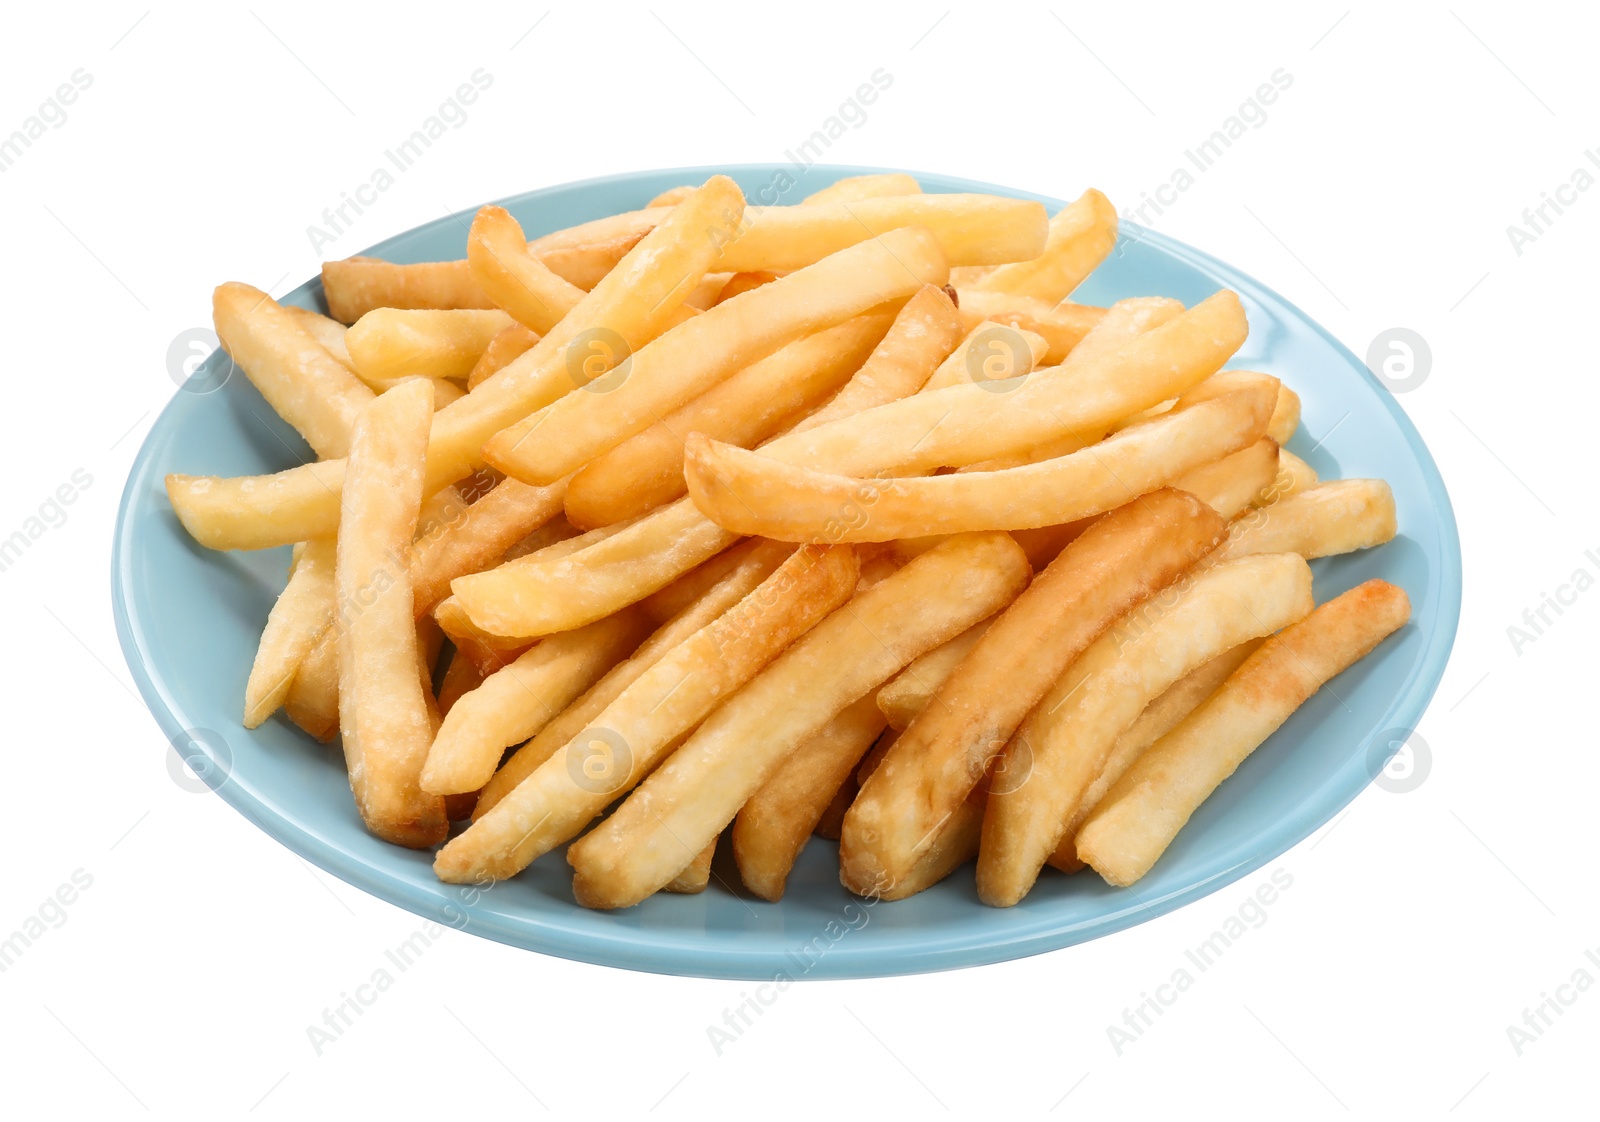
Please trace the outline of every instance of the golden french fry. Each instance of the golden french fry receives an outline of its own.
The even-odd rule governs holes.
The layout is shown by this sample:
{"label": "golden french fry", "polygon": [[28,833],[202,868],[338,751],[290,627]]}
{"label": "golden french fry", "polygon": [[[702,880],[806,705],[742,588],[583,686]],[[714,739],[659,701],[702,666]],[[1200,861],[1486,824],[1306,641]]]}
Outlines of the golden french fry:
{"label": "golden french fry", "polygon": [[322,285],[330,316],[341,323],[352,324],[368,312],[380,308],[417,309],[489,309],[494,306],[472,281],[466,260],[401,265],[370,257],[359,256],[341,260],[324,261],[321,271]]}
{"label": "golden french fry", "polygon": [[[724,177],[713,177],[692,199],[666,212],[669,216],[639,242],[558,325],[526,353],[498,371],[469,394],[438,412],[430,435],[425,491],[431,492],[482,467],[482,445],[493,434],[573,389],[597,340],[616,339],[629,348],[681,314],[680,298],[698,282],[723,233],[738,221],[743,199],[736,185]],[[213,548],[260,548],[265,544],[287,544],[333,534],[338,518],[338,484],[342,486],[343,462],[330,461],[265,476],[231,480],[170,476],[167,490],[182,523],[201,543]]]}
{"label": "golden french fry", "polygon": [[675,205],[687,198],[694,189],[693,185],[684,185],[671,188],[654,197],[647,205],[648,208],[662,207]]}
{"label": "golden french fry", "polygon": [[572,477],[564,504],[569,520],[581,527],[597,527],[635,517],[685,494],[683,475],[683,441],[688,432],[704,432],[741,447],[753,446],[793,422],[800,414],[815,407],[858,369],[889,328],[892,318],[887,313],[859,316],[830,329],[798,339],[734,375],[591,462]]}
{"label": "golden french fry", "polygon": [[217,287],[213,299],[214,324],[221,345],[279,415],[300,433],[319,456],[344,456],[356,419],[373,398],[373,392],[329,352],[301,325],[300,318],[286,311],[266,293],[243,283],[231,282]]}
{"label": "golden french fry", "polygon": [[484,678],[470,658],[464,656],[459,650],[453,652],[441,682],[436,700],[442,718],[446,717],[457,700],[480,685]]}
{"label": "golden french fry", "polygon": [[330,625],[324,631],[302,660],[284,702],[285,713],[293,723],[321,742],[327,743],[338,730],[339,710],[337,628]]}
{"label": "golden french fry", "polygon": [[1082,452],[1001,471],[957,473],[914,478],[861,479],[800,468],[693,433],[685,443],[685,472],[691,497],[701,512],[731,532],[799,542],[878,542],[934,534],[1053,526],[1107,511],[1169,484],[1189,470],[1253,444],[1264,431],[1276,393],[1270,387],[1213,398],[1118,433]]}
{"label": "golden french fry", "polygon": [[584,291],[549,270],[529,248],[520,224],[502,207],[484,206],[476,214],[468,236],[467,258],[473,282],[493,303],[528,328],[541,334],[547,333],[583,299]]}
{"label": "golden french fry", "polygon": [[833,841],[838,840],[843,818],[858,789],[853,769],[851,774],[847,775],[833,795],[820,817],[814,830],[816,836]]}
{"label": "golden french fry", "polygon": [[1203,703],[1242,662],[1261,645],[1264,639],[1256,638],[1237,645],[1182,677],[1147,705],[1137,718],[1114,742],[1099,775],[1085,791],[1048,863],[1060,871],[1072,873],[1084,867],[1076,852],[1076,833],[1079,826],[1111,787],[1142,753]]}
{"label": "golden french fry", "polygon": [[[506,761],[484,788],[475,815],[480,817],[536,769],[583,730],[631,684],[683,642],[724,614],[752,591],[794,551],[779,543],[754,543],[726,551],[723,557],[737,557],[738,563],[721,572],[716,581],[699,589],[698,594],[665,620],[629,659],[616,666]],[[694,573],[675,584],[694,584]],[[640,603],[639,607],[649,617],[649,604]]]}
{"label": "golden french fry", "polygon": [[906,878],[974,788],[1022,720],[1063,671],[1114,619],[1172,582],[1213,544],[1225,528],[1221,518],[1186,493],[1163,489],[1102,517],[1061,553],[987,630],[886,754],[881,765],[866,781],[846,817],[841,838],[841,880],[854,891],[884,893]]}
{"label": "golden french fry", "polygon": [[991,789],[984,819],[977,877],[979,897],[990,906],[1009,907],[1025,896],[1075,817],[1089,787],[1103,770],[1115,742],[1149,704],[1178,679],[1240,643],[1265,636],[1306,616],[1313,608],[1311,573],[1304,560],[1291,553],[1261,555],[1208,569],[1127,613],[1075,659],[1017,731],[1003,753],[1005,783]]}
{"label": "golden french fry", "polygon": [[499,310],[415,310],[375,309],[362,317],[346,331],[346,344],[358,376],[376,390],[386,389],[404,379],[416,376],[445,379],[466,377],[494,337],[511,326],[511,318]]}
{"label": "golden french fry", "polygon": [[[457,593],[470,610],[491,611],[491,605],[505,604],[512,609],[507,615],[479,620],[483,626],[550,633],[582,625],[663,589],[738,539],[704,518],[687,499],[681,499],[645,517],[599,547],[558,564],[487,573],[470,581],[463,579]],[[905,303],[890,330],[858,372],[828,404],[765,447],[770,452],[800,438],[794,434],[917,392],[958,340],[960,324],[945,293],[930,284]]]}
{"label": "golden french fry", "polygon": [[346,345],[346,326],[333,319],[311,310],[293,305],[280,305],[291,314],[303,329],[343,365],[353,370],[355,365]]}
{"label": "golden french fry", "polygon": [[714,858],[718,839],[714,837],[693,861],[688,865],[671,881],[663,887],[663,891],[676,894],[696,894],[705,890],[709,883],[712,862]]}
{"label": "golden french fry", "polygon": [[921,194],[922,190],[915,177],[902,173],[876,173],[842,178],[831,185],[807,196],[802,201],[802,205],[815,205],[845,202],[850,203],[863,199]]}
{"label": "golden french fry", "polygon": [[884,685],[876,694],[876,705],[885,718],[887,725],[897,731],[903,731],[927,705],[939,687],[965,658],[993,622],[992,618],[980,622],[944,644],[929,651],[912,662],[899,674]]}
{"label": "golden french fry", "polygon": [[805,844],[832,801],[885,726],[884,717],[870,692],[844,709],[792,753],[738,812],[732,828],[733,851],[744,885],[758,896],[771,902],[782,898],[788,875]]}
{"label": "golden french fry", "polygon": [[969,331],[987,319],[1034,333],[1047,340],[1047,350],[1040,364],[1060,364],[1107,312],[1104,308],[1063,302],[1057,304],[1009,293],[969,289],[958,289],[958,301],[964,327]]}
{"label": "golden french fry", "polygon": [[1226,518],[1233,517],[1270,493],[1278,466],[1280,449],[1272,439],[1265,436],[1249,446],[1184,473],[1172,482],[1173,487],[1190,492],[1201,498]]}
{"label": "golden french fry", "polygon": [[244,727],[256,728],[283,704],[303,661],[332,622],[334,598],[334,542],[328,538],[307,543],[297,561],[288,583],[268,617],[245,688]]}
{"label": "golden french fry", "polygon": [[[529,243],[529,250],[550,270],[581,289],[592,290],[645,237],[673,213],[674,207],[661,206],[605,217],[538,237]],[[698,188],[693,188],[680,199],[680,203],[692,201]]]}
{"label": "golden french fry", "polygon": [[1301,414],[1301,401],[1298,395],[1286,386],[1280,386],[1280,395],[1267,433],[1280,445],[1286,444],[1298,427]]}
{"label": "golden french fry", "polygon": [[985,290],[1014,293],[1055,303],[1066,299],[1111,252],[1117,237],[1117,213],[1110,201],[1099,191],[1091,188],[1075,201],[1062,208],[1049,222],[1048,238],[1042,253],[1030,259],[1019,258],[1008,264],[1003,264],[977,281],[974,287]]}
{"label": "golden french fry", "polygon": [[1078,832],[1077,853],[1112,885],[1131,885],[1148,872],[1201,803],[1236,770],[1240,763],[1326,682],[1363,657],[1410,618],[1410,603],[1404,591],[1382,580],[1371,580],[1325,603],[1302,620],[1269,639],[1243,663],[1203,705],[1140,756],[1091,813]]}
{"label": "golden french fry", "polygon": [[[859,574],[856,558],[849,546],[798,550],[740,603],[683,642],[635,680],[583,730],[484,813],[469,828],[438,853],[434,868],[439,878],[455,884],[515,875],[534,859],[577,834],[614,799],[639,783],[718,702],[754,677],[771,660],[848,598]],[[669,881],[710,841],[712,831],[661,882]]]}
{"label": "golden french fry", "polygon": [[718,303],[723,289],[736,274],[725,272],[721,273],[707,273],[696,287],[683,299],[684,308],[696,311],[704,311]]}
{"label": "golden french fry", "polygon": [[1386,481],[1374,479],[1331,480],[1262,508],[1243,514],[1230,525],[1226,541],[1220,546],[1213,560],[1219,562],[1258,553],[1293,552],[1309,559],[1374,547],[1392,539],[1397,531],[1397,517],[1392,491]]}
{"label": "golden french fry", "polygon": [[1040,334],[999,323],[986,321],[974,326],[923,387],[926,391],[967,383],[995,383],[1027,375],[1042,361],[1049,348],[1048,342]]}
{"label": "golden french fry", "polygon": [[715,712],[603,823],[567,850],[574,869],[573,895],[584,907],[615,908],[634,905],[669,882],[766,782],[791,752],[841,711],[925,651],[945,641],[1014,598],[1031,575],[1023,552],[1004,533],[954,536],[864,592],[796,642]]}
{"label": "golden french fry", "polygon": [[725,245],[713,268],[725,271],[785,271],[802,269],[842,250],[900,228],[921,227],[931,232],[949,265],[995,264],[1037,257],[1045,248],[1049,221],[1041,203],[976,194],[917,194],[798,206],[750,207],[736,236]]}
{"label": "golden french fry", "polygon": [[1256,506],[1266,506],[1315,487],[1321,482],[1317,473],[1308,463],[1288,450],[1280,448],[1278,452],[1278,469],[1273,483],[1254,500]]}
{"label": "golden french fry", "polygon": [[511,547],[560,515],[566,486],[560,483],[542,489],[505,478],[438,532],[419,542],[414,554],[412,572],[416,614],[421,615],[431,610],[450,593],[450,584],[455,578],[484,570],[497,563]]}
{"label": "golden french fry", "polygon": [[489,462],[506,474],[533,483],[548,483],[568,474],[747,365],[802,335],[829,328],[885,302],[906,298],[926,283],[943,283],[947,268],[936,242],[926,230],[912,226],[859,242],[821,261],[715,307],[662,334],[628,358],[620,379],[609,377],[592,392],[570,394],[493,437],[482,450]]}
{"label": "golden french fry", "polygon": [[629,653],[646,634],[647,624],[641,613],[630,609],[581,628],[543,639],[510,664],[486,678],[481,686],[459,699],[445,719],[430,748],[420,781],[423,791],[444,795],[477,791],[493,776],[505,749],[530,738]]}
{"label": "golden french fry", "polygon": [[423,792],[417,784],[433,732],[418,672],[419,660],[407,556],[414,536],[422,497],[423,466],[432,411],[430,384],[413,380],[377,398],[360,417],[353,436],[337,546],[336,589],[339,666],[339,722],[354,798],[367,828],[382,839],[418,849],[442,842],[449,827],[441,799]]}
{"label": "golden french fry", "polygon": [[529,350],[538,342],[540,335],[519,323],[514,323],[495,336],[488,344],[467,375],[466,383],[469,391],[473,390],[490,376]]}
{"label": "golden french fry", "polygon": [[734,273],[719,293],[717,302],[723,302],[778,279],[778,274],[765,271]]}

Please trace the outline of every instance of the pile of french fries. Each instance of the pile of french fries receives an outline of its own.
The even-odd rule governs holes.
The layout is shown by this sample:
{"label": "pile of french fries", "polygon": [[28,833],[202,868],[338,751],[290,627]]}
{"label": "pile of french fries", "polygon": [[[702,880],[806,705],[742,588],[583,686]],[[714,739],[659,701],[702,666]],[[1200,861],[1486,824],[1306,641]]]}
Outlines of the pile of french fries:
{"label": "pile of french fries", "polygon": [[242,283],[216,290],[215,328],[230,356],[318,459],[262,478],[168,477],[170,503],[194,540],[217,550],[294,546],[289,581],[270,614],[244,692],[244,725],[255,728],[278,710],[319,740],[340,736],[356,807],[370,832],[397,845],[432,849],[443,881],[480,884],[511,876],[566,843],[578,903],[607,909],[707,887],[722,834],[748,892],[776,901],[810,837],[837,838],[842,884],[863,896],[900,900],[975,859],[978,895],[994,907],[1018,903],[1047,866],[1128,886],[1148,872],[1202,801],[1310,695],[1408,621],[1407,595],[1377,580],[1316,606],[1308,560],[1383,544],[1397,531],[1392,492],[1380,479],[1324,480],[1282,446],[1299,425],[1299,398],[1274,376],[1224,368],[1249,330],[1238,298],[1224,290],[1190,308],[1157,296],[1083,307],[1068,297],[1115,246],[1116,211],[1093,189],[1050,219],[1041,204],[985,195],[926,194],[904,174],[848,178],[794,206],[752,207],[726,176],[668,191],[646,207],[530,240],[503,208],[479,210],[462,261],[404,265],[360,257],[323,266],[327,316],[284,305]]}

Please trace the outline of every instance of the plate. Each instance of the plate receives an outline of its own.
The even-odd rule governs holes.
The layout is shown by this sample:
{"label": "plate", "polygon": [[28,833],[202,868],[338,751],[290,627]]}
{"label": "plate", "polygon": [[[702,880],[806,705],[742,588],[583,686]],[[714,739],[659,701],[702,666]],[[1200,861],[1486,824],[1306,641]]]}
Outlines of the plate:
{"label": "plate", "polygon": [[[338,750],[317,743],[279,716],[250,732],[240,722],[244,686],[263,622],[285,580],[289,550],[216,554],[195,545],[177,524],[161,484],[167,472],[232,475],[276,471],[310,459],[309,451],[219,350],[195,371],[158,418],[133,465],[120,506],[112,558],[114,608],[120,641],[139,690],[175,749],[220,797],[297,854],[348,883],[424,917],[504,943],[570,959],[661,973],[750,980],[887,976],[979,965],[1054,950],[1129,927],[1215,892],[1273,859],[1326,823],[1370,783],[1417,722],[1442,676],[1457,628],[1461,587],[1460,545],[1445,485],[1423,441],[1391,395],[1354,355],[1294,306],[1249,276],[1156,232],[1125,224],[1116,250],[1074,297],[1102,305],[1129,295],[1164,295],[1191,305],[1225,286],[1239,293],[1250,320],[1251,336],[1232,365],[1282,375],[1303,398],[1303,425],[1289,445],[1325,476],[1380,476],[1394,487],[1400,535],[1382,548],[1313,563],[1318,602],[1376,576],[1409,592],[1413,622],[1305,705],[1208,800],[1137,889],[1111,889],[1090,873],[1065,878],[1048,870],[1020,906],[994,910],[978,903],[970,867],[909,901],[871,904],[847,894],[838,882],[835,844],[812,838],[776,905],[736,892],[737,876],[720,853],[711,889],[695,896],[660,895],[615,914],[585,910],[572,902],[568,867],[559,853],[546,856],[521,876],[483,890],[440,884],[431,873],[431,855],[390,846],[366,834],[355,812]],[[555,186],[502,201],[532,236],[642,206],[659,191],[722,171],[738,180],[752,203],[792,203],[841,177],[884,169],[770,164],[644,172]],[[440,219],[360,252],[402,262],[462,258],[470,213]],[[937,174],[915,173],[928,192],[975,191],[1039,199],[1054,213],[1061,201]],[[322,309],[320,281],[312,279],[284,297],[284,302]]]}

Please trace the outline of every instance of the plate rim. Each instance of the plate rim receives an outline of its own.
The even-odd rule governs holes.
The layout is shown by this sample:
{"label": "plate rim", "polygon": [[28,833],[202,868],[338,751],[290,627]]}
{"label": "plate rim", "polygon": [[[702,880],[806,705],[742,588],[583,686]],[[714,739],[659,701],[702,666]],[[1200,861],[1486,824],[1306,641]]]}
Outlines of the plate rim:
{"label": "plate rim", "polygon": [[[424,918],[515,947],[589,964],[678,976],[760,981],[785,973],[781,954],[764,947],[747,951],[664,941],[659,933],[616,926],[609,935],[593,930],[594,915],[572,904],[572,911],[590,918],[587,930],[549,923],[547,917],[513,919],[503,911],[452,904],[447,898],[458,886],[441,885],[431,892],[318,836],[275,808],[271,799],[231,772],[211,788],[240,814],[280,844],[352,886]],[[859,949],[843,940],[805,977],[820,979],[887,977],[988,965],[1064,948],[1121,931],[1213,894],[1298,845],[1357,798],[1377,775],[1369,767],[1365,782],[1341,783],[1331,810],[1278,819],[1264,843],[1234,864],[1152,899],[1133,898],[1127,905],[1079,922],[1065,923],[1009,910],[1020,921],[1013,933],[943,934],[933,929],[907,929],[890,942]],[[1121,220],[1117,238],[1141,241],[1229,286],[1251,288],[1270,295],[1364,377],[1396,424],[1418,466],[1435,515],[1443,564],[1431,590],[1439,616],[1411,675],[1366,736],[1390,727],[1416,727],[1442,681],[1458,634],[1462,595],[1462,560],[1458,525],[1444,478],[1419,431],[1388,388],[1331,332],[1276,290],[1214,256],[1160,232]],[[174,744],[192,727],[149,664],[137,619],[130,610],[132,572],[129,557],[137,524],[134,515],[166,422],[184,396],[181,387],[160,411],[131,463],[119,501],[110,556],[112,607],[120,648],[141,696],[165,736]],[[493,205],[518,205],[595,186],[682,175],[687,183],[714,174],[773,176],[792,167],[776,161],[631,171],[555,184],[493,200]],[[941,190],[995,192],[1042,201],[1053,213],[1066,202],[1043,193],[933,172],[907,172]],[[395,233],[358,253],[376,255],[398,240],[460,221],[486,202]],[[909,169],[817,163],[798,170],[829,179]],[[322,295],[320,274],[290,290]],[[1323,784],[1334,785],[1356,764],[1353,754]]]}

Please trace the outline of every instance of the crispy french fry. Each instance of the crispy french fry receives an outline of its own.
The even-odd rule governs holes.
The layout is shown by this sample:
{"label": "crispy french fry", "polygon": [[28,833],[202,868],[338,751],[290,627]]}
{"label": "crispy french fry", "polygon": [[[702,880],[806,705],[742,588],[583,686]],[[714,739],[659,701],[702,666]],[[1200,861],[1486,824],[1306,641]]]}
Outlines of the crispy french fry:
{"label": "crispy french fry", "polygon": [[421,780],[422,790],[442,795],[477,791],[492,777],[505,749],[530,738],[622,659],[646,636],[647,622],[639,611],[628,609],[587,626],[543,639],[505,668],[487,677],[481,686],[459,699],[445,719],[428,753]]}
{"label": "crispy french fry", "polygon": [[876,704],[890,728],[902,732],[927,705],[939,687],[965,658],[994,621],[993,617],[978,623],[952,639],[920,656],[876,693]]}
{"label": "crispy french fry", "polygon": [[[493,434],[571,390],[595,339],[618,338],[629,348],[681,314],[680,297],[698,283],[722,233],[738,222],[743,200],[736,185],[724,177],[713,177],[692,199],[676,207],[541,341],[468,394],[437,413],[430,435],[425,490],[431,492],[482,467],[482,444]],[[168,494],[182,523],[200,543],[212,548],[261,548],[265,544],[287,544],[333,534],[338,518],[338,491],[344,468],[342,461],[328,461],[267,476],[225,481],[176,475],[168,477]]]}
{"label": "crispy french fry", "polygon": [[[673,213],[674,207],[653,207],[601,218],[539,237],[529,243],[529,249],[548,268],[559,276],[586,291],[592,290],[645,237]],[[698,188],[693,188],[679,199],[679,203],[692,201]]]}
{"label": "crispy french fry", "polygon": [[514,323],[495,336],[488,344],[467,375],[466,383],[469,391],[473,390],[490,376],[529,350],[538,342],[540,335],[519,323]]}
{"label": "crispy french fry", "polygon": [[511,326],[511,318],[499,310],[413,310],[375,309],[362,317],[346,331],[346,344],[358,375],[373,389],[384,390],[404,379],[417,376],[446,379],[466,377],[494,337]]}
{"label": "crispy french fry", "polygon": [[696,894],[705,890],[709,883],[712,862],[714,858],[718,839],[714,837],[697,856],[671,881],[663,887],[663,891],[676,894]]}
{"label": "crispy french fry", "polygon": [[744,369],[596,459],[572,476],[565,502],[568,518],[576,525],[590,528],[633,518],[685,494],[683,475],[683,441],[688,432],[704,432],[741,447],[751,447],[788,425],[838,389],[858,369],[889,328],[892,317],[886,313],[859,316],[837,326],[797,340]]}
{"label": "crispy french fry", "polygon": [[718,303],[723,289],[737,273],[706,273],[700,283],[683,300],[685,308],[701,311],[706,310]]}
{"label": "crispy french fry", "polygon": [[328,538],[306,543],[287,585],[268,617],[245,688],[244,727],[256,728],[284,703],[302,662],[331,623],[334,598],[334,542]]}
{"label": "crispy french fry", "polygon": [[[515,875],[534,859],[577,834],[615,798],[637,785],[719,701],[755,676],[767,663],[849,597],[859,572],[855,555],[848,546],[797,551],[737,605],[683,642],[633,682],[582,731],[542,764],[440,852],[433,867],[442,880],[456,883]],[[712,831],[661,882],[669,881],[710,841]]]}
{"label": "crispy french fry", "polygon": [[345,365],[333,357],[301,324],[300,318],[286,311],[265,292],[244,284],[232,282],[217,287],[213,299],[214,326],[223,348],[279,415],[297,430],[319,456],[342,456],[347,450],[355,421],[374,394]]}
{"label": "crispy french fry", "polygon": [[566,486],[560,483],[542,489],[505,478],[484,496],[464,509],[459,517],[417,545],[413,558],[412,574],[416,612],[419,616],[431,610],[450,593],[450,583],[458,577],[485,570],[499,561],[511,547],[560,515]]}
{"label": "crispy french fry", "polygon": [[798,855],[832,801],[885,726],[884,717],[870,692],[844,709],[792,753],[739,811],[732,827],[733,852],[745,887],[760,897],[774,902],[782,897],[788,875]]}
{"label": "crispy french fry", "polygon": [[1288,450],[1280,448],[1278,452],[1278,469],[1273,483],[1253,501],[1255,505],[1266,506],[1315,487],[1321,482],[1317,474],[1309,464]]}
{"label": "crispy french fry", "polygon": [[355,365],[346,345],[346,327],[337,321],[312,310],[292,305],[280,305],[291,314],[299,325],[343,365],[353,370]]}
{"label": "crispy french fry", "polygon": [[1004,533],[954,536],[858,596],[803,637],[715,712],[600,826],[569,848],[567,856],[574,869],[573,896],[586,907],[630,907],[668,883],[762,786],[793,751],[853,701],[862,697],[918,655],[945,641],[1014,598],[1027,582],[1030,572],[1023,552]]}
{"label": "crispy french fry", "polygon": [[977,289],[958,289],[958,301],[964,327],[969,331],[985,320],[989,320],[1032,332],[1045,339],[1048,348],[1040,364],[1060,364],[1105,315],[1106,308],[1062,302],[1057,304],[1009,293],[993,292]]}
{"label": "crispy french fry", "polygon": [[816,836],[833,841],[838,840],[843,818],[858,789],[853,768],[852,773],[846,776],[833,795],[829,803],[822,813],[814,830]]}
{"label": "crispy french fry", "polygon": [[1293,554],[1281,553],[1249,558],[1210,569],[1130,612],[1104,633],[1069,666],[1018,730],[1004,751],[1006,784],[991,790],[984,818],[977,878],[979,897],[990,906],[1009,907],[1026,895],[1076,815],[1087,790],[1103,770],[1115,742],[1149,704],[1180,678],[1242,642],[1265,636],[1306,616],[1313,608],[1311,573],[1304,560]]}
{"label": "crispy french fry", "polygon": [[341,323],[352,324],[368,312],[380,308],[417,309],[489,309],[494,306],[473,282],[465,260],[408,264],[398,264],[371,257],[358,256],[341,260],[324,261],[321,271],[322,285],[330,316]]}
{"label": "crispy french fry", "polygon": [[[617,665],[505,762],[484,788],[476,814],[480,817],[545,761],[591,724],[625,689],[679,645],[724,614],[765,580],[793,551],[780,543],[754,543],[727,551],[724,557],[737,557],[738,561],[665,620],[629,659]],[[649,617],[649,604],[640,603],[640,608]],[[695,574],[676,583],[688,583]]]}
{"label": "crispy french fry", "polygon": [[339,710],[337,628],[330,625],[323,632],[301,662],[284,702],[285,713],[293,723],[321,742],[329,742],[338,730]]}
{"label": "crispy french fry", "polygon": [[668,189],[656,196],[647,204],[648,208],[672,206],[684,200],[694,189],[693,185],[683,185]]}
{"label": "crispy french fry", "polygon": [[492,438],[483,448],[488,461],[506,474],[533,483],[548,483],[572,472],[740,369],[803,335],[831,327],[883,303],[908,297],[925,283],[942,283],[947,269],[937,244],[927,231],[913,226],[855,244],[821,261],[704,312],[661,335],[631,356],[620,383],[608,378],[602,391],[570,394]]}
{"label": "crispy french fry", "polygon": [[971,531],[1023,529],[1057,525],[1104,512],[1171,483],[1187,471],[1249,446],[1262,436],[1276,395],[1270,387],[1210,399],[1123,431],[1081,452],[1035,464],[991,472],[956,473],[916,478],[865,479],[822,473],[716,442],[696,432],[685,443],[685,472],[691,497],[701,512],[731,532],[799,542],[878,542],[925,535]]}
{"label": "crispy french fry", "polygon": [[1062,872],[1072,873],[1084,867],[1076,852],[1076,833],[1078,828],[1111,787],[1142,753],[1203,703],[1242,662],[1261,645],[1264,639],[1256,638],[1237,645],[1182,677],[1146,706],[1139,716],[1114,742],[1099,775],[1087,788],[1048,864]]}
{"label": "crispy french fry", "polygon": [[1268,434],[1280,445],[1286,444],[1298,427],[1301,414],[1301,401],[1298,395],[1286,386],[1281,386],[1279,399],[1269,426]]}
{"label": "crispy french fry", "polygon": [[1263,437],[1251,445],[1184,473],[1172,482],[1172,486],[1200,497],[1225,517],[1231,518],[1270,492],[1278,465],[1279,449],[1271,437]]}
{"label": "crispy french fry", "polygon": [[473,282],[493,303],[532,331],[545,334],[581,302],[584,291],[552,272],[530,250],[520,224],[502,207],[484,206],[476,214],[468,236],[467,258]]}
{"label": "crispy french fry", "polygon": [[1239,517],[1230,525],[1227,538],[1211,561],[1219,562],[1258,553],[1293,552],[1309,559],[1374,547],[1392,539],[1397,531],[1397,516],[1392,492],[1386,481],[1374,479],[1333,480]]}
{"label": "crispy french fry", "polygon": [[1410,601],[1401,589],[1380,580],[1371,580],[1323,604],[1304,619],[1271,638],[1252,654],[1201,707],[1142,754],[1107,794],[1078,831],[1078,855],[1112,885],[1129,886],[1148,872],[1197,808],[1264,741],[1323,684],[1368,653],[1410,618]]}
{"label": "crispy french fry", "polygon": [[417,849],[442,842],[449,827],[441,800],[420,790],[418,780],[433,732],[418,673],[419,659],[408,563],[404,560],[414,537],[421,502],[427,435],[432,412],[431,385],[415,380],[378,397],[360,417],[352,439],[347,486],[343,493],[336,563],[337,630],[339,658],[339,723],[355,802],[368,829],[385,840]]}
{"label": "crispy french fry", "polygon": [[472,661],[457,650],[452,653],[441,682],[436,700],[442,718],[447,716],[455,701],[476,688],[483,682],[484,678]]}
{"label": "crispy french fry", "polygon": [[1186,493],[1163,490],[1102,517],[1061,553],[988,629],[899,738],[864,785],[846,817],[841,838],[841,880],[855,892],[882,894],[904,879],[932,845],[1026,715],[1065,668],[1117,617],[1168,585],[1214,544],[1225,526],[1221,518]]}
{"label": "crispy french fry", "polygon": [[734,273],[718,294],[718,302],[724,302],[736,296],[762,286],[778,278],[778,274],[765,271]]}
{"label": "crispy french fry", "polygon": [[802,205],[816,205],[845,202],[849,203],[864,199],[921,194],[922,190],[915,177],[902,173],[875,173],[842,178],[831,185],[807,196],[802,201]]}
{"label": "crispy french fry", "polygon": [[[486,573],[455,590],[469,607],[507,603],[513,613],[493,620],[501,627],[549,633],[584,624],[659,591],[737,540],[703,517],[687,499],[681,499],[644,518],[602,546],[556,565]],[[959,319],[942,289],[927,285],[903,305],[890,330],[858,372],[828,404],[765,447],[778,450],[809,429],[917,392],[959,338]],[[543,590],[560,587],[560,594],[551,597]],[[486,615],[481,623],[494,626]]]}
{"label": "crispy french fry", "polygon": [[1044,337],[1033,332],[986,320],[973,327],[958,346],[940,366],[924,386],[926,391],[967,383],[995,383],[1027,375],[1042,361],[1050,346]]}
{"label": "crispy french fry", "polygon": [[798,206],[750,207],[737,235],[724,246],[714,269],[726,271],[785,271],[802,269],[863,240],[882,236],[897,228],[922,227],[931,232],[949,265],[995,264],[1037,257],[1045,248],[1049,222],[1043,206],[1035,202],[972,194],[917,194]]}
{"label": "crispy french fry", "polygon": [[1055,303],[1066,299],[1113,249],[1117,234],[1117,212],[1105,194],[1091,188],[1075,201],[1062,208],[1049,222],[1048,240],[1041,254],[1030,259],[1019,258],[1010,264],[1003,264],[977,281],[975,288],[1020,294]]}

